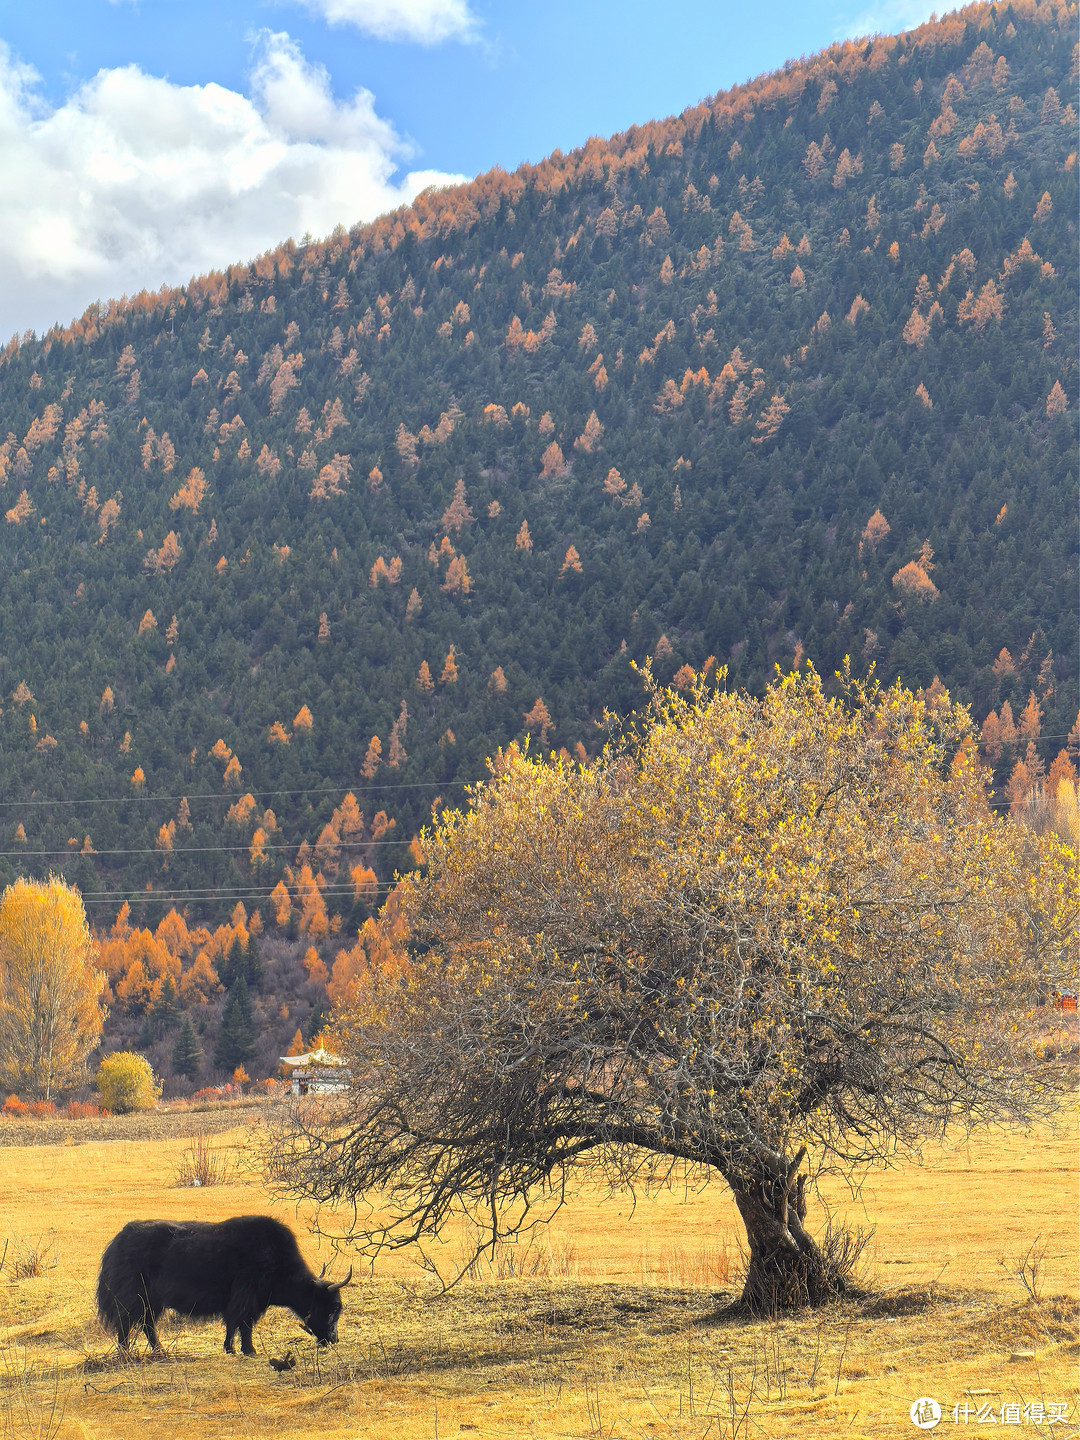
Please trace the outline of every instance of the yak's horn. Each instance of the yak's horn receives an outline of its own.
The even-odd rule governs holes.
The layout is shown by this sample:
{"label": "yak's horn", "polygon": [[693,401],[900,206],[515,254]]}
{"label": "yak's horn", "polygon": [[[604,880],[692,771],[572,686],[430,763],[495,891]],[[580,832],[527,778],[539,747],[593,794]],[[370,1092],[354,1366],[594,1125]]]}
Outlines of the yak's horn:
{"label": "yak's horn", "polygon": [[347,1275],[341,1282],[336,1282],[333,1287],[334,1289],[339,1290],[349,1284],[352,1278],[353,1272],[353,1267],[350,1265]]}

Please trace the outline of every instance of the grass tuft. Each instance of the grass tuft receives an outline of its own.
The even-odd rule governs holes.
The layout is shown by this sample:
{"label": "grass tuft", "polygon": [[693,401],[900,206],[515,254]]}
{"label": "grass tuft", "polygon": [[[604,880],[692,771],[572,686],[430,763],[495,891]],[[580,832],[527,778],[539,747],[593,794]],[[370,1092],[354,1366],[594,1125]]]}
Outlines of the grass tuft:
{"label": "grass tuft", "polygon": [[[39,1278],[59,1265],[59,1256],[55,1231],[50,1229],[31,1240],[14,1239],[14,1250],[9,1268],[12,1280]],[[3,1253],[7,1254],[6,1242]]]}
{"label": "grass tuft", "polygon": [[180,1159],[175,1176],[175,1186],[180,1187],[206,1187],[228,1184],[235,1170],[235,1159],[229,1150],[217,1150],[211,1145],[209,1135],[200,1134],[193,1137]]}

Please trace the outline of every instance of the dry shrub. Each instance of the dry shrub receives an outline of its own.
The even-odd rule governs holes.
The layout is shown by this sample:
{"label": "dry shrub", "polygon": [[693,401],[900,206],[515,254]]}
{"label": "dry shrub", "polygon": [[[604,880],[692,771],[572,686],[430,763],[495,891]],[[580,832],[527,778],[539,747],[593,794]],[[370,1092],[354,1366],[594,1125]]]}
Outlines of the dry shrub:
{"label": "dry shrub", "polygon": [[1036,1236],[1023,1254],[1015,1256],[1011,1259],[1001,1256],[998,1263],[1010,1277],[1018,1282],[1026,1292],[1031,1301],[1037,1304],[1041,1301],[1045,1273],[1048,1245],[1042,1241],[1041,1236]]}
{"label": "dry shrub", "polygon": [[220,1086],[204,1087],[194,1092],[187,1103],[191,1109],[210,1108],[220,1104],[233,1103],[245,1099],[242,1086],[230,1082]]}
{"label": "dry shrub", "polygon": [[1,1112],[5,1118],[47,1118],[54,1117],[57,1113],[54,1101],[36,1100],[23,1101],[16,1094],[12,1094],[7,1097]]}
{"label": "dry shrub", "polygon": [[[9,1268],[12,1279],[39,1278],[49,1270],[57,1267],[59,1258],[55,1231],[51,1229],[32,1240],[24,1240],[14,1237],[14,1251]],[[5,1242],[4,1253],[6,1257],[8,1247]]]}
{"label": "dry shrub", "polygon": [[70,1100],[62,1113],[65,1118],[78,1119],[99,1119],[104,1113],[99,1106],[91,1102]]}
{"label": "dry shrub", "polygon": [[876,1226],[847,1228],[830,1216],[823,1230],[816,1239],[823,1258],[825,1274],[831,1289],[838,1294],[861,1290],[865,1282],[864,1255],[876,1232]]}
{"label": "dry shrub", "polygon": [[27,1113],[33,1118],[53,1118],[57,1113],[55,1103],[47,1100],[29,1100],[26,1105]]}
{"label": "dry shrub", "polygon": [[0,1109],[0,1119],[48,1119],[52,1118],[71,1119],[81,1119],[100,1118],[104,1112],[94,1103],[71,1100],[62,1108],[58,1109],[53,1101],[23,1101],[15,1094],[10,1094]]}
{"label": "dry shrub", "polygon": [[228,1151],[214,1150],[206,1133],[194,1137],[182,1156],[175,1175],[175,1184],[179,1187],[204,1187],[227,1183],[234,1168],[233,1158]]}

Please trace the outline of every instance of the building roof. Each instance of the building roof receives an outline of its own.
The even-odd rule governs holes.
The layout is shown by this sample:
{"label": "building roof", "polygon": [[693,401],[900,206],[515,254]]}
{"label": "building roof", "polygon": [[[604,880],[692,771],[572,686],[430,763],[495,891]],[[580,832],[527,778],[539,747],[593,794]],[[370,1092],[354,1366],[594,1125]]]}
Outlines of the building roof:
{"label": "building roof", "polygon": [[345,1067],[345,1062],[342,1058],[323,1049],[318,1049],[303,1055],[279,1057],[282,1064],[297,1068],[316,1068],[325,1067],[332,1068]]}

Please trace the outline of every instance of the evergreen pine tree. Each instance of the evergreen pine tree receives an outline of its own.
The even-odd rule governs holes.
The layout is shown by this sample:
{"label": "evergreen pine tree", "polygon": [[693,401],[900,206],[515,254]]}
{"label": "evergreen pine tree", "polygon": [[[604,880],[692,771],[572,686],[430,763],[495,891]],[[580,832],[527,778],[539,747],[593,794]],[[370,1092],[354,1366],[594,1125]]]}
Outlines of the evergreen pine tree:
{"label": "evergreen pine tree", "polygon": [[308,1019],[305,1029],[308,1044],[313,1045],[316,1038],[326,1023],[329,1016],[327,1005],[319,1004],[314,1007]]}
{"label": "evergreen pine tree", "polygon": [[250,934],[246,949],[242,952],[245,960],[245,975],[249,988],[257,990],[263,973],[263,967],[261,955],[255,937]]}
{"label": "evergreen pine tree", "polygon": [[254,937],[249,937],[245,947],[238,936],[234,937],[220,965],[219,976],[225,988],[231,990],[236,980],[242,976],[246,980],[249,990],[257,987],[262,974],[262,962],[260,953]]}
{"label": "evergreen pine tree", "polygon": [[185,1015],[181,1024],[172,1053],[172,1068],[176,1074],[183,1075],[190,1079],[194,1079],[198,1072],[203,1053],[189,1017]]}
{"label": "evergreen pine tree", "polygon": [[214,1055],[214,1066],[232,1073],[237,1066],[244,1065],[252,1059],[255,1053],[255,1039],[250,998],[246,978],[241,973],[231,988],[224,1008]]}
{"label": "evergreen pine tree", "polygon": [[234,935],[218,966],[219,977],[226,990],[231,991],[238,977],[245,974],[243,956],[238,937]]}
{"label": "evergreen pine tree", "polygon": [[177,1023],[180,1011],[175,983],[171,974],[167,974],[164,979],[157,999],[148,1013],[148,1021],[154,1038],[159,1038]]}

